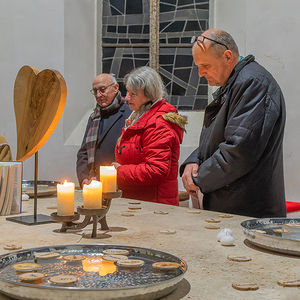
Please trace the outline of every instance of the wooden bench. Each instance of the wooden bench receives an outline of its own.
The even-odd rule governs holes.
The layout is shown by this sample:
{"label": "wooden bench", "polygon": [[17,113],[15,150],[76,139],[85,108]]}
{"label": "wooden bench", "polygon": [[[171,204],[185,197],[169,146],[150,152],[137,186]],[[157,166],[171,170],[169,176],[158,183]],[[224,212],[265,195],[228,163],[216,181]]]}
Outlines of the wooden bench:
{"label": "wooden bench", "polygon": [[189,207],[189,201],[190,195],[185,191],[180,191],[178,192],[179,200],[179,206],[188,207]]}
{"label": "wooden bench", "polygon": [[179,202],[189,200],[189,196],[191,196],[187,193],[189,192],[183,191],[179,191],[178,194],[179,198]]}

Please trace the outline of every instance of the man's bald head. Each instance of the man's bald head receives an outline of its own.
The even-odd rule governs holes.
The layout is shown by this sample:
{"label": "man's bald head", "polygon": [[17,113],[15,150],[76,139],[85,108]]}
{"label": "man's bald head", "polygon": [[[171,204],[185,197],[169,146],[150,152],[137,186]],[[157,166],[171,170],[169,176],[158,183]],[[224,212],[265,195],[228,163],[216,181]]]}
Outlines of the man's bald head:
{"label": "man's bald head", "polygon": [[[238,47],[233,38],[230,34],[225,31],[215,28],[205,31],[202,35],[202,36],[207,37],[215,41],[213,41],[206,39],[204,39],[204,43],[206,46],[211,52],[211,53],[217,57],[219,57],[223,54],[225,50],[230,50],[232,53],[234,58],[238,58],[240,57]],[[194,45],[194,47],[196,46],[198,45]]]}
{"label": "man's bald head", "polygon": [[209,85],[214,86],[224,86],[226,83],[232,71],[238,62],[240,58],[237,46],[235,42],[231,36],[227,32],[217,29],[209,29],[201,35],[193,45],[193,54],[194,62],[198,67],[199,77],[205,76],[207,80]]}
{"label": "man's bald head", "polygon": [[93,80],[93,89],[96,100],[99,105],[104,108],[110,105],[113,101],[119,90],[119,86],[115,78],[111,74],[103,73],[99,75]]}

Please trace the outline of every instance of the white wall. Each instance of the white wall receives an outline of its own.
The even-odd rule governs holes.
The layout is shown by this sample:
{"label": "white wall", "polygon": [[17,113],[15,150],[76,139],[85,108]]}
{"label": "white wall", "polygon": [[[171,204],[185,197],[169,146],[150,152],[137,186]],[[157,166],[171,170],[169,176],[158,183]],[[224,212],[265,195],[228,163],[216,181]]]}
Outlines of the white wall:
{"label": "white wall", "polygon": [[[56,180],[61,181],[65,179],[77,182],[75,170],[76,154],[79,145],[65,145],[66,141],[77,124],[89,109],[94,106],[94,97],[88,92],[91,88],[91,83],[96,74],[97,56],[97,41],[96,36],[97,22],[96,18],[97,6],[97,0],[18,0],[0,0],[0,83],[1,99],[0,122],[0,133],[5,136],[12,149],[13,158],[15,159],[17,146],[16,129],[13,102],[13,90],[15,78],[20,68],[25,65],[35,66],[40,71],[48,68],[58,70],[66,79],[68,94],[64,113],[56,129],[48,141],[38,152],[38,180]],[[34,178],[34,155],[24,163],[24,179],[30,180]]]}
{"label": "white wall", "polygon": [[210,0],[211,9],[211,27],[216,27],[225,30],[232,34],[239,46],[241,55],[253,54],[258,62],[271,72],[281,87],[286,100],[287,116],[284,145],[285,180],[287,200],[300,202],[300,181],[299,177],[300,165],[300,159],[299,155],[300,151],[300,103],[299,99],[300,91],[300,86],[298,83],[299,71],[300,67],[299,54],[300,43],[299,38],[300,20],[299,16],[300,8],[300,2],[291,0]]}

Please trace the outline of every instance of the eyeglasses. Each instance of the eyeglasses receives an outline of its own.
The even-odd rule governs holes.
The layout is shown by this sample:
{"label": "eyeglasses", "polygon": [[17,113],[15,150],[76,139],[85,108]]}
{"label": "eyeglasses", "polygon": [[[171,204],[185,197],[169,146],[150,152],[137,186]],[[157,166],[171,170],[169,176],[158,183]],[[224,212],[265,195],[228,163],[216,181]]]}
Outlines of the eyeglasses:
{"label": "eyeglasses", "polygon": [[198,46],[199,46],[200,43],[204,43],[205,38],[206,39],[212,41],[216,43],[224,46],[224,48],[225,46],[227,50],[229,50],[228,47],[224,44],[220,42],[204,36],[203,35],[199,36],[193,36],[191,39],[191,43],[195,44],[193,43],[197,42]]}
{"label": "eyeglasses", "polygon": [[97,89],[93,89],[89,91],[91,92],[94,96],[96,96],[98,91],[102,94],[104,94],[108,87],[109,87],[115,84],[116,83],[112,83],[108,85],[107,86],[101,87]]}

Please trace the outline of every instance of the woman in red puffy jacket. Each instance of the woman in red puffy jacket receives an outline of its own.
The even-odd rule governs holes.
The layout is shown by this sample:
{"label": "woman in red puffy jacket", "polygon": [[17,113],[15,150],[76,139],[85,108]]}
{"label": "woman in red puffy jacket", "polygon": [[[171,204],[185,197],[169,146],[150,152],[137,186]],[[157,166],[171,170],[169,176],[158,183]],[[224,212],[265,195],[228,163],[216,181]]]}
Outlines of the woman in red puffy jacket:
{"label": "woman in red puffy jacket", "polygon": [[175,107],[168,103],[163,98],[165,91],[163,83],[160,77],[156,71],[149,67],[142,67],[132,71],[126,76],[124,80],[127,90],[126,100],[133,111],[127,120],[115,149],[115,154],[116,162],[112,164],[117,168],[117,179],[118,187],[122,192],[122,197],[174,205],[179,205],[178,192],[178,162],[186,118],[179,116]]}

